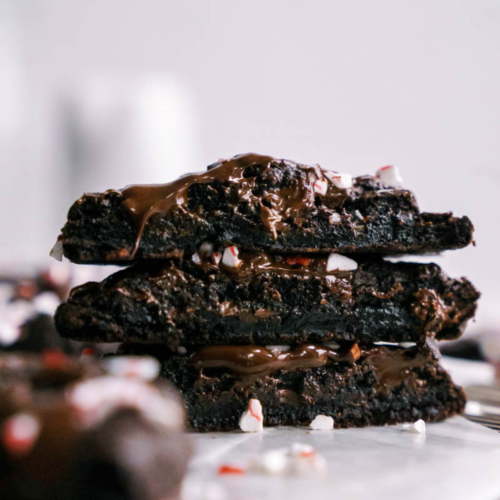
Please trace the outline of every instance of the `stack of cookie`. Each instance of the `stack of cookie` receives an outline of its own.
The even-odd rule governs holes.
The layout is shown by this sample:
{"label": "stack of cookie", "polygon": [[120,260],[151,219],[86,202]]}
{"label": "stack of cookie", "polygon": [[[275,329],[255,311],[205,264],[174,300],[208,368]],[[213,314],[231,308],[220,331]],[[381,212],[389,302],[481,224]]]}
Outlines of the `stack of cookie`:
{"label": "stack of cookie", "polygon": [[99,283],[91,283],[75,289],[56,314],[56,326],[63,337],[90,342],[122,342],[121,353],[154,355],[161,363],[161,375],[175,384],[184,396],[190,425],[199,430],[259,429],[263,425],[331,425],[332,416],[336,427],[378,425],[419,420],[438,421],[461,412],[466,398],[439,364],[436,340],[458,338],[474,313],[479,294],[467,279],[449,279],[436,264],[395,263],[384,260],[385,255],[433,252],[464,247],[472,242],[473,226],[467,217],[455,218],[450,214],[420,213],[412,193],[401,188],[399,176],[393,166],[380,169],[375,176],[358,177],[250,153],[215,163],[203,173],[191,174],[165,185],[133,186],[100,194],[86,194],[73,205],[54,252],[77,263],[134,264]]}

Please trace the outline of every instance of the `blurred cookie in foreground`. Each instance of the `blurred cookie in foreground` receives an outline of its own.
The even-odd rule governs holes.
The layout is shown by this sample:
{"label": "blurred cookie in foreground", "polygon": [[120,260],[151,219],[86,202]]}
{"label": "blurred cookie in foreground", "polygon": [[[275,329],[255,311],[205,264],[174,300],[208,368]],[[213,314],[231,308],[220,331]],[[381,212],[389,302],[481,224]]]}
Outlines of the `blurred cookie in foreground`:
{"label": "blurred cookie in foreground", "polygon": [[167,383],[155,381],[159,368],[157,360],[146,357],[137,358],[117,357],[110,362],[97,362],[91,359],[80,361],[60,353],[42,356],[35,354],[0,354],[0,483],[3,497],[15,500],[84,500],[158,500],[178,498],[181,484],[190,455],[189,439],[183,434],[184,412],[178,395]]}

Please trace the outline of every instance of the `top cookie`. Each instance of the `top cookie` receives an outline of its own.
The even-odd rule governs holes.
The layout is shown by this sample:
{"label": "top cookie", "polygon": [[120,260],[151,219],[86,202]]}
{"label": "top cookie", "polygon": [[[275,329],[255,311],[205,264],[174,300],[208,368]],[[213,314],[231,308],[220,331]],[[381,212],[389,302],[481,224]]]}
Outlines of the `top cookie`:
{"label": "top cookie", "polygon": [[225,245],[236,245],[248,251],[265,251],[271,253],[323,253],[327,252],[393,254],[435,252],[467,246],[472,241],[473,225],[467,217],[455,218],[450,214],[420,213],[412,192],[400,189],[398,177],[391,168],[381,169],[376,177],[366,176],[355,178],[321,168],[254,154],[245,154],[210,165],[205,172],[186,175],[171,183],[159,185],[133,185],[120,190],[86,194],[74,203],[69,212],[67,221],[52,253],[58,258],[63,254],[73,262],[126,264],[135,261],[170,258],[193,252],[205,241]]}

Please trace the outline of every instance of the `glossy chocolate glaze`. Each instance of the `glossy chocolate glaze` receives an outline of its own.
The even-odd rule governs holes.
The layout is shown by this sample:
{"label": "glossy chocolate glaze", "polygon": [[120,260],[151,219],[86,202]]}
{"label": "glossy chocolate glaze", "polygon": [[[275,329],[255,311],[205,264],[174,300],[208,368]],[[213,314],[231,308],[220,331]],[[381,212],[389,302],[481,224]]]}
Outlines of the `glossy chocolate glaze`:
{"label": "glossy chocolate glaze", "polygon": [[331,363],[338,363],[370,365],[375,368],[379,378],[379,386],[393,387],[401,384],[407,377],[411,376],[411,368],[422,366],[432,358],[428,350],[423,351],[416,348],[405,349],[382,346],[366,347],[362,349],[355,343],[349,343],[337,348],[333,348],[320,344],[305,344],[296,346],[285,352],[274,351],[269,348],[249,345],[243,346],[206,346],[196,351],[190,355],[189,362],[200,371],[203,379],[203,369],[216,368],[224,368],[229,370],[238,378],[250,383],[257,378],[264,377],[278,370],[289,370],[313,368],[321,367]]}
{"label": "glossy chocolate glaze", "polygon": [[[137,237],[131,258],[133,258],[138,249],[145,225],[152,215],[159,214],[168,215],[175,207],[188,212],[188,190],[193,184],[215,182],[236,187],[234,206],[244,202],[260,206],[260,218],[265,227],[277,238],[278,231],[282,231],[288,224],[287,220],[298,224],[302,223],[301,212],[314,206],[315,199],[314,182],[323,175],[319,166],[311,167],[252,153],[236,156],[228,160],[221,160],[217,163],[208,167],[206,172],[189,174],[167,184],[149,185],[131,185],[121,191],[123,208],[133,217],[137,228]],[[276,180],[270,165],[289,164],[300,169],[304,174],[292,179],[289,186],[280,188],[270,187]],[[339,206],[347,199],[346,191],[336,188],[330,182],[325,196],[328,206]],[[197,213],[191,212],[194,217]]]}
{"label": "glossy chocolate glaze", "polygon": [[357,344],[353,343],[340,348],[335,349],[319,344],[305,344],[297,346],[286,352],[273,351],[265,347],[248,345],[244,346],[206,346],[195,352],[190,358],[190,364],[201,370],[208,368],[226,368],[241,376],[257,375],[264,376],[278,370],[289,370],[320,367],[332,362],[353,364],[359,357],[361,352]]}

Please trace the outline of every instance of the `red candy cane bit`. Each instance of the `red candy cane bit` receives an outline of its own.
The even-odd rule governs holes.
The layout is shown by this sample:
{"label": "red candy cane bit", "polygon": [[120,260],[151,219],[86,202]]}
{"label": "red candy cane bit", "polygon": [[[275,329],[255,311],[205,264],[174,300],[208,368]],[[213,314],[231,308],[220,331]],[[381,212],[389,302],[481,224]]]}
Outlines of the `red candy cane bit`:
{"label": "red candy cane bit", "polygon": [[[262,419],[262,416],[257,413],[256,412],[252,406],[255,404],[253,400],[251,400],[249,406],[249,411],[252,416],[253,417],[259,421],[263,420]],[[257,410],[258,412],[258,409]]]}
{"label": "red candy cane bit", "polygon": [[88,355],[90,356],[95,354],[95,349],[88,347],[83,349],[81,354],[84,355]]}
{"label": "red candy cane bit", "polygon": [[236,257],[237,255],[237,251],[236,247],[232,246],[230,248],[229,246],[231,253],[234,254],[232,255]]}
{"label": "red candy cane bit", "polygon": [[393,166],[391,165],[387,166],[385,166],[380,168],[379,171],[379,172],[387,170],[393,168]]}
{"label": "red candy cane bit", "polygon": [[299,256],[289,256],[285,257],[286,262],[291,265],[301,265],[305,267],[308,267],[311,262],[311,258]]}
{"label": "red candy cane bit", "polygon": [[54,349],[46,349],[43,353],[43,360],[45,368],[52,369],[63,369],[67,366],[68,362],[68,358],[62,351]]}
{"label": "red candy cane bit", "polygon": [[245,474],[245,470],[241,468],[232,466],[230,465],[221,465],[218,470],[218,475],[222,475],[231,474],[240,475]]}

